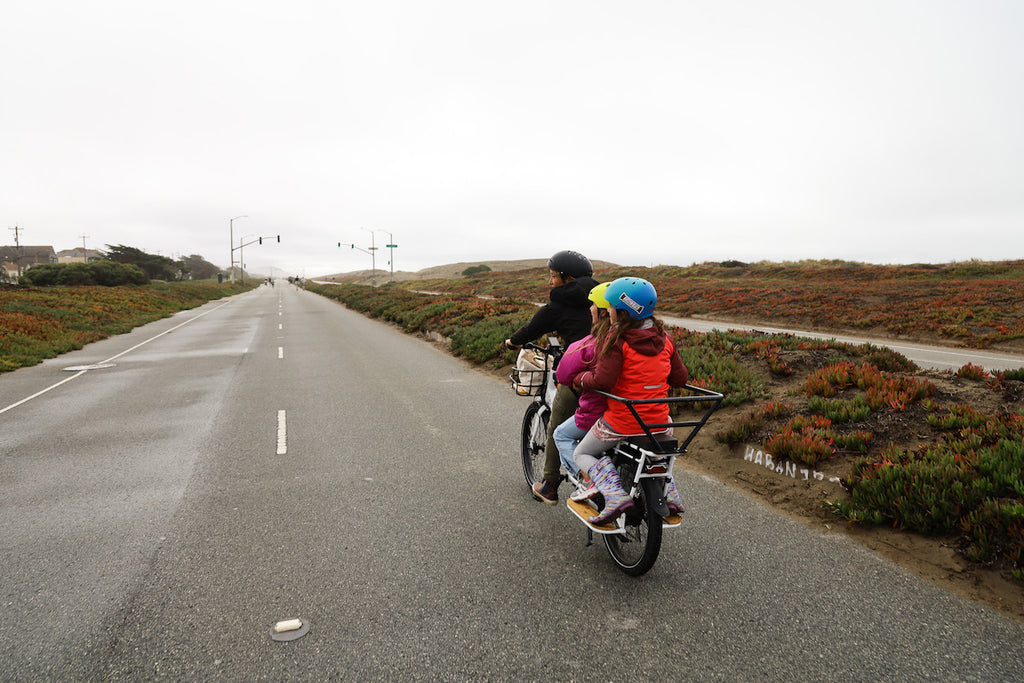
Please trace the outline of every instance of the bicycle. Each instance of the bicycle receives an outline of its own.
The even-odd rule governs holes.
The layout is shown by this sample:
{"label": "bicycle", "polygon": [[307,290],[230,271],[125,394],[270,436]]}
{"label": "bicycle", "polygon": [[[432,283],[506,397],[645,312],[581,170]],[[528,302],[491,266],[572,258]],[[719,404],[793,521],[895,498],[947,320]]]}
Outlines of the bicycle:
{"label": "bicycle", "polygon": [[531,343],[522,344],[523,349],[541,354],[547,359],[542,369],[531,371],[514,370],[510,378],[515,386],[538,387],[527,407],[522,421],[521,438],[521,453],[523,472],[529,487],[543,479],[545,448],[552,403],[556,390],[555,369],[564,350],[556,338],[551,338],[547,347]]}
{"label": "bicycle", "polygon": [[[619,569],[631,576],[640,576],[651,569],[660,553],[663,529],[681,527],[682,516],[669,512],[665,489],[672,476],[676,457],[687,452],[687,448],[724,399],[724,394],[692,385],[681,388],[689,395],[650,399],[628,399],[606,392],[599,392],[610,400],[619,401],[626,405],[645,433],[640,436],[632,436],[606,452],[616,468],[623,486],[634,501],[633,507],[612,521],[595,526],[587,520],[603,508],[603,500],[600,494],[589,500],[580,501],[566,500],[567,507],[587,528],[587,546],[592,545],[594,532],[601,535],[607,551]],[[542,477],[550,404],[555,388],[553,367],[543,370],[543,388],[527,407],[522,424],[521,452],[524,475],[531,486]],[[671,420],[665,423],[651,424],[644,423],[634,406],[644,403],[666,403],[670,406],[688,404],[703,410],[698,418],[690,420]],[[576,490],[587,488],[581,477],[564,470],[560,476]],[[559,358],[562,348],[542,347],[530,344],[523,347]],[[689,428],[689,432],[681,442],[674,437],[658,433],[670,428]]]}

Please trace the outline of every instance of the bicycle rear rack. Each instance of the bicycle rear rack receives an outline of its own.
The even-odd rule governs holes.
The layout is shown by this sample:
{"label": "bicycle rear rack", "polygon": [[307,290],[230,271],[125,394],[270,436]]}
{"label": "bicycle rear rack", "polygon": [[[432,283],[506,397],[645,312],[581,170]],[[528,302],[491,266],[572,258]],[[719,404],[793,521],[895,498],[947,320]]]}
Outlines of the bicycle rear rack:
{"label": "bicycle rear rack", "polygon": [[[604,391],[594,390],[609,399],[618,401],[626,405],[634,418],[643,430],[644,436],[631,436],[629,440],[636,445],[661,455],[685,453],[688,446],[713,413],[717,410],[724,398],[723,394],[707,389],[688,384],[680,388],[689,391],[694,395],[644,399],[631,399],[618,396]],[[712,404],[702,413],[699,419],[674,421],[650,424],[644,422],[635,407],[636,405],[662,403],[671,404],[695,404],[708,403]],[[676,438],[667,439],[657,439],[654,433],[677,427],[688,427],[692,429],[681,443]]]}

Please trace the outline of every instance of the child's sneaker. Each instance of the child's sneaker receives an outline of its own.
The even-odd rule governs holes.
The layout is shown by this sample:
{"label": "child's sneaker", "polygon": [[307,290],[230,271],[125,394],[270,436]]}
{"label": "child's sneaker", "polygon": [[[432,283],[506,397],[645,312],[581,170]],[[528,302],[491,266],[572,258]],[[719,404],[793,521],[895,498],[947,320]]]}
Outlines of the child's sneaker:
{"label": "child's sneaker", "polygon": [[580,502],[592,499],[597,496],[600,492],[593,480],[588,480],[585,485],[577,489],[570,497],[574,502]]}

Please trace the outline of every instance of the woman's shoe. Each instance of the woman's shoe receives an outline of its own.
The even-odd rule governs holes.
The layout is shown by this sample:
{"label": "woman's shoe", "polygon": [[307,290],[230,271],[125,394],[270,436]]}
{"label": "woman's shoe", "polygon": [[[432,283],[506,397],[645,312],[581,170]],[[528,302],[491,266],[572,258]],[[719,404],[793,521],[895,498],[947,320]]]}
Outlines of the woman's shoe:
{"label": "woman's shoe", "polygon": [[532,492],[535,497],[544,502],[550,505],[557,505],[558,501],[557,484],[552,484],[545,479],[540,482],[534,483],[532,487]]}

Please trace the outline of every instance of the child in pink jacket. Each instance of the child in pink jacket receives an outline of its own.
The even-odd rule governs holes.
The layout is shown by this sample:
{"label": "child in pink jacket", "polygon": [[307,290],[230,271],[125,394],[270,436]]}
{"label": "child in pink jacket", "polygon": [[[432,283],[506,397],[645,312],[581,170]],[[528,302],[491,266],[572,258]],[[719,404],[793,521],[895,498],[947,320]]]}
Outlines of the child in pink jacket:
{"label": "child in pink jacket", "polygon": [[[609,327],[609,318],[607,312],[609,304],[604,297],[604,292],[609,283],[602,283],[590,291],[589,298],[592,302],[591,311],[593,323],[591,334],[569,345],[556,370],[556,377],[559,383],[570,387],[580,374],[593,368],[599,346]],[[587,433],[591,427],[604,413],[607,407],[607,398],[593,391],[582,391],[579,397],[578,408],[570,418],[555,428],[553,438],[563,465],[574,476],[578,476],[579,470],[573,457],[576,445]]]}

